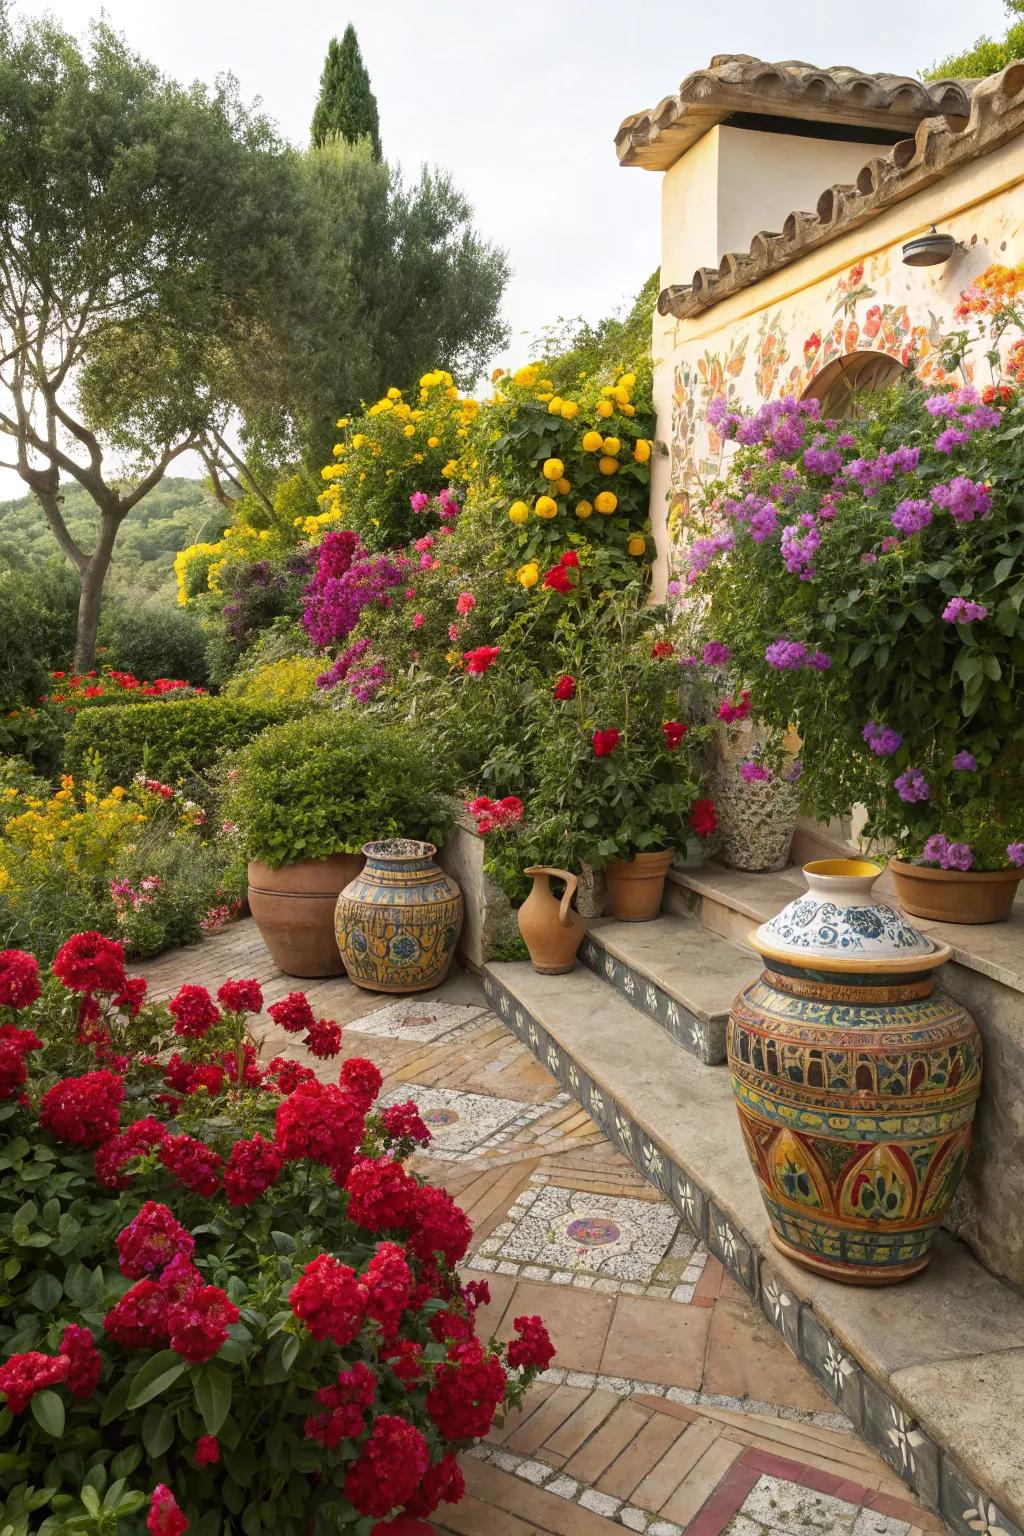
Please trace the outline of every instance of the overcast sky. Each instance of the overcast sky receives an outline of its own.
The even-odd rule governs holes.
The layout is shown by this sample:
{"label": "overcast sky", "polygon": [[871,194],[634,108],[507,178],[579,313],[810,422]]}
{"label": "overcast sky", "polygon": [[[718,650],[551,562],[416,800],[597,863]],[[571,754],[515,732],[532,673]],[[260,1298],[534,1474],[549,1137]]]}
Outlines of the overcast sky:
{"label": "overcast sky", "polygon": [[[505,302],[514,342],[502,362],[525,357],[529,338],[561,317],[580,315],[595,321],[630,299],[657,264],[660,174],[618,167],[612,138],[624,115],[654,105],[717,52],[746,52],[770,60],[790,58],[913,74],[985,31],[998,35],[1007,27],[1001,0],[816,0],[732,0],[728,6],[664,0],[343,0],[105,0],[103,13],[134,47],[181,81],[234,72],[247,99],[258,97],[290,141],[305,143],[329,37],[353,21],[378,100],[384,153],[414,176],[424,160],[447,168],[475,206],[479,230],[508,250],[514,271]],[[50,13],[81,34],[100,8],[95,0],[20,0],[20,14]],[[3,478],[0,495],[17,495],[21,485]]]}

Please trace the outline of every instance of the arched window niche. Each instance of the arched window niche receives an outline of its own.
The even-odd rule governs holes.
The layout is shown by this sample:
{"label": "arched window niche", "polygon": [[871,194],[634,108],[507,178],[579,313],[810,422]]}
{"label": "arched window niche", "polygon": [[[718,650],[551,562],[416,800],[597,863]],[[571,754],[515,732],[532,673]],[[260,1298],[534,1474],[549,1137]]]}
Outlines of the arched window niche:
{"label": "arched window niche", "polygon": [[864,412],[864,398],[890,387],[901,379],[910,377],[911,370],[903,366],[899,360],[883,352],[871,351],[854,351],[832,361],[817,374],[804,391],[803,399],[815,399],[820,402],[822,419],[848,420],[860,417]]}

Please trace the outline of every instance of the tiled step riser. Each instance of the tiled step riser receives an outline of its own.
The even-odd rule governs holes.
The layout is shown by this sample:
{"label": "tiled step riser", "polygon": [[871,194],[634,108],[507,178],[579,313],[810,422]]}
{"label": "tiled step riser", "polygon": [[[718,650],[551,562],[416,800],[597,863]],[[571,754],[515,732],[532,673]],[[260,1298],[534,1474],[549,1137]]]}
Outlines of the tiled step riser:
{"label": "tiled step riser", "polygon": [[597,935],[591,934],[583,941],[578,957],[593,973],[616,989],[629,1004],[653,1020],[678,1044],[707,1065],[721,1064],[726,1058],[726,1018],[701,1019],[680,1001],[607,950]]}
{"label": "tiled step riser", "polygon": [[922,1501],[940,1513],[955,1536],[1024,1536],[1023,1530],[971,1484],[948,1454],[906,1416],[900,1404],[874,1381],[820,1322],[812,1307],[787,1291],[773,1266],[716,1203],[713,1194],[638,1126],[626,1103],[595,1082],[521,1002],[485,967],[484,990],[499,1015],[652,1184],[668,1196],[686,1222],[763,1311],[764,1315],[870,1446],[912,1487]]}
{"label": "tiled step riser", "polygon": [[748,916],[714,897],[693,890],[672,880],[671,876],[666,882],[663,910],[675,916],[693,919],[709,930],[733,942],[747,946],[751,932],[759,925],[760,919]]}

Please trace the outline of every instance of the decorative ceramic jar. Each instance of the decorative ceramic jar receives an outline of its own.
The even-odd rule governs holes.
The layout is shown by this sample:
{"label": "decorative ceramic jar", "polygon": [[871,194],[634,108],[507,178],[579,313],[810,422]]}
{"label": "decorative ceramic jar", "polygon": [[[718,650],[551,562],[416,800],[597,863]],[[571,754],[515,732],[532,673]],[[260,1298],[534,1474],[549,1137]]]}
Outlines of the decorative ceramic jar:
{"label": "decorative ceramic jar", "polygon": [[765,740],[755,722],[749,720],[719,727],[715,738],[716,758],[709,786],[718,818],[719,858],[730,867],[753,872],[766,872],[782,869],[787,864],[799,814],[800,795],[797,783],[776,772],[768,779],[748,781],[741,776],[741,763],[755,759]]}
{"label": "decorative ceramic jar", "polygon": [[743,1136],[771,1221],[773,1242],[785,1255],[832,1279],[875,1286],[906,1278],[927,1266],[933,1235],[943,1219],[966,1165],[981,1079],[981,1040],[973,1019],[958,1003],[935,989],[936,970],[950,957],[950,947],[928,939],[895,910],[870,894],[881,869],[868,861],[836,859],[806,865],[807,892],[754,932],[751,942],[766,960],[763,973],[738,994],[729,1021],[728,1057]]}
{"label": "decorative ceramic jar", "polygon": [[620,921],[645,921],[654,919],[660,912],[666,878],[675,856],[674,848],[660,851],[639,853],[630,861],[610,861],[604,869],[609,907],[613,916]]}
{"label": "decorative ceramic jar", "polygon": [[286,974],[304,978],[330,977],[342,974],[343,968],[334,934],[334,915],[338,894],[362,868],[362,855],[340,854],[321,859],[303,860],[274,869],[257,860],[248,863],[248,903],[273,962]]}
{"label": "decorative ceramic jar", "polygon": [[893,875],[897,897],[904,910],[915,916],[946,923],[981,924],[1004,921],[1010,917],[1024,868],[1009,868],[992,871],[964,871],[926,866],[890,859],[889,867]]}
{"label": "decorative ceramic jar", "polygon": [[[533,879],[533,888],[517,914],[519,930],[526,945],[534,968],[540,974],[564,974],[574,969],[578,950],[586,931],[584,923],[571,904],[578,887],[577,877],[568,871],[552,867],[532,866],[524,870],[524,874]],[[550,891],[551,876],[566,883],[560,902]]]}
{"label": "decorative ceramic jar", "polygon": [[400,994],[419,992],[438,986],[445,978],[451,965],[463,920],[463,898],[458,884],[438,867],[433,857],[437,850],[431,843],[394,839],[364,845],[365,867],[338,896],[335,918],[337,945],[350,979],[366,990]]}

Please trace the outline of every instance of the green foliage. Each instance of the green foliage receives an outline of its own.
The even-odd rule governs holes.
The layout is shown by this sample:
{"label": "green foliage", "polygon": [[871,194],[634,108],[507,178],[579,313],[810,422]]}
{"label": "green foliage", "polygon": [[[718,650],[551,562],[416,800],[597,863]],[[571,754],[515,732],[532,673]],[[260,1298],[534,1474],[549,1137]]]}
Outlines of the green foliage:
{"label": "green foliage", "polygon": [[107,783],[129,785],[138,773],[172,784],[184,781],[193,789],[211,774],[221,752],[241,746],[270,725],[286,718],[290,711],[286,706],[251,704],[241,700],[216,697],[197,697],[184,700],[165,700],[83,711],[76,716],[67,740],[67,767],[73,774],[97,754]]}
{"label": "green foliage", "polygon": [[1019,18],[1012,22],[1003,38],[998,40],[984,35],[978,36],[972,47],[959,54],[951,55],[936,63],[923,73],[926,80],[949,78],[978,78],[998,72],[1016,60],[1024,58],[1024,0],[1005,0],[1005,10],[1009,16]]}
{"label": "green foliage", "polygon": [[534,339],[532,349],[557,392],[577,388],[580,381],[593,376],[618,377],[624,373],[634,372],[638,378],[637,395],[642,402],[649,400],[652,371],[651,344],[653,317],[660,286],[660,270],[656,269],[645,283],[623,319],[613,313],[594,325],[581,319],[560,322]]}
{"label": "green foliage", "polygon": [[239,753],[232,764],[237,773],[224,799],[226,814],[240,828],[245,854],[274,868],[299,860],[358,852],[367,841],[403,836],[442,843],[449,815],[435,788],[429,760],[413,730],[371,722],[357,714],[334,710],[316,712],[268,729]]}
{"label": "green foliage", "polygon": [[364,137],[369,138],[376,160],[381,158],[378,108],[353,25],[348,23],[340,43],[334,37],[329,44],[320,83],[320,92],[311,125],[311,136],[315,145],[321,145],[331,136],[339,136],[351,144]]}
{"label": "green foliage", "polygon": [[249,667],[235,675],[226,686],[223,696],[239,698],[251,703],[266,704],[312,703],[317,697],[316,679],[326,669],[322,658],[306,656],[288,656],[256,667]]}
{"label": "green foliage", "polygon": [[42,566],[0,570],[0,719],[11,710],[35,702],[47,691],[49,671],[67,668],[73,655],[78,602],[77,583],[71,569],[61,560],[50,559]]}
{"label": "green foliage", "polygon": [[107,605],[101,626],[100,641],[105,665],[132,672],[141,679],[164,677],[186,680],[195,686],[205,686],[208,681],[205,632],[196,616],[164,601],[153,600],[136,607],[125,604]]}

